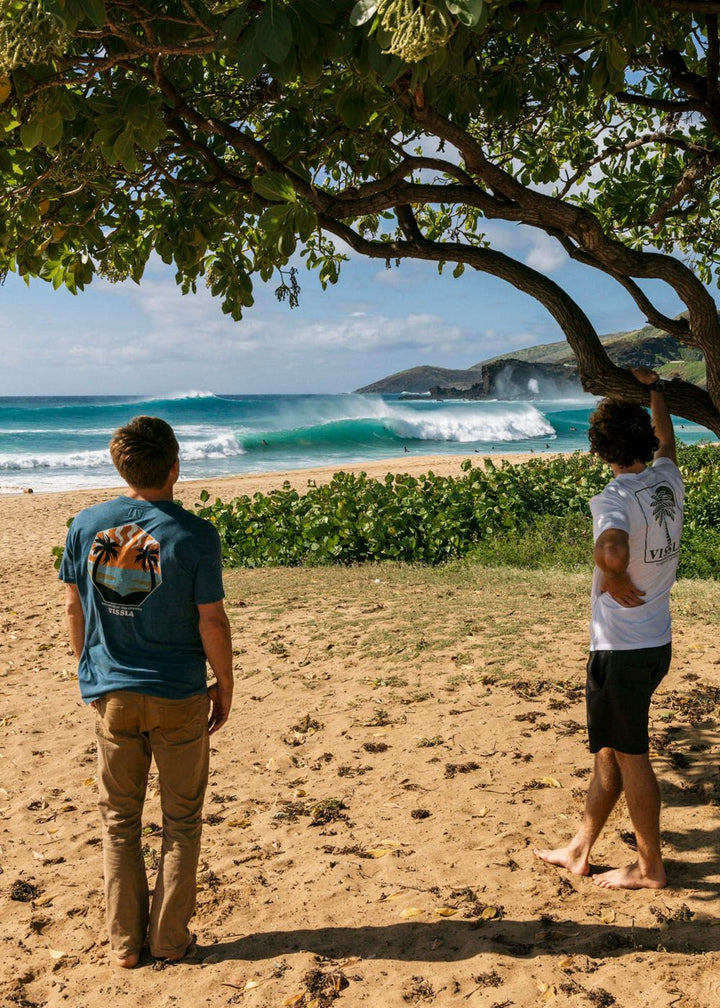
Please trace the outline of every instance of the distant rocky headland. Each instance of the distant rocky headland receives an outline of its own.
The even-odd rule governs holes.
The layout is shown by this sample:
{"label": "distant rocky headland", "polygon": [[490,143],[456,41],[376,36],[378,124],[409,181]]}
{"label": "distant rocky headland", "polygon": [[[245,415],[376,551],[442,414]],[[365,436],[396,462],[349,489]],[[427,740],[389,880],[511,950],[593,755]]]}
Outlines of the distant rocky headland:
{"label": "distant rocky headland", "polygon": [[[464,369],[447,369],[427,364],[399,372],[356,390],[360,393],[401,394],[408,398],[453,399],[508,399],[565,398],[582,392],[576,363],[567,341],[563,341],[529,348],[498,356]],[[641,329],[602,336],[602,341],[611,359],[620,366],[646,366],[654,368],[665,378],[679,377],[700,385],[705,385],[705,364],[700,352],[687,347],[676,339],[652,326],[646,326]]]}
{"label": "distant rocky headland", "polygon": [[468,387],[447,386],[433,386],[426,395],[410,392],[401,393],[407,398],[453,399],[458,398],[474,400],[497,399],[509,400],[545,397],[566,397],[582,393],[577,367],[568,365],[528,362],[513,358],[483,364],[479,371],[479,379]]}

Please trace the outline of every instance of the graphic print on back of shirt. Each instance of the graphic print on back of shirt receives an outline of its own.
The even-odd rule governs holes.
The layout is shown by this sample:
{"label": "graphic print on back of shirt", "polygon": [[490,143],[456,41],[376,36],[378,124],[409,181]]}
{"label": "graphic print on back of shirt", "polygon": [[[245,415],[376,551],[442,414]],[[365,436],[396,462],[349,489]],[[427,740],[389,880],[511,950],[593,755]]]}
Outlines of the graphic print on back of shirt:
{"label": "graphic print on back of shirt", "polygon": [[95,536],[88,558],[88,567],[92,581],[106,604],[112,607],[138,608],[162,581],[160,558],[160,545],[156,539],[136,524],[125,524],[98,532]]}
{"label": "graphic print on back of shirt", "polygon": [[675,555],[679,551],[680,531],[680,512],[674,492],[668,484],[662,483],[636,491],[635,495],[643,514],[646,524],[645,549],[645,563],[661,562]]}

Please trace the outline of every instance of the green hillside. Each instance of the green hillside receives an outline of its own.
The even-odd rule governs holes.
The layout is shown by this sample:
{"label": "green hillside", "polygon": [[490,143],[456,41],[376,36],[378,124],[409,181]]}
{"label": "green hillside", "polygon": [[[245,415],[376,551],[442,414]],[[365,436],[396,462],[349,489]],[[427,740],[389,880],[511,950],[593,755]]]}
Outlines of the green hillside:
{"label": "green hillside", "polygon": [[[676,338],[651,325],[647,325],[642,328],[626,332],[607,334],[600,337],[611,359],[619,366],[625,367],[642,365],[653,368],[667,379],[677,377],[704,387],[706,379],[705,363],[701,353],[680,343]],[[355,391],[363,393],[394,393],[407,392],[424,393],[435,386],[452,387],[462,390],[471,388],[478,380],[484,367],[506,360],[520,361],[531,364],[548,364],[577,366],[569,345],[565,340],[509,352],[483,361],[465,370],[456,370],[428,365],[419,366],[383,378]]]}
{"label": "green hillside", "polygon": [[[678,377],[699,385],[705,385],[705,363],[700,351],[687,347],[675,338],[651,325],[647,325],[637,330],[603,335],[600,339],[612,360],[620,366],[641,365],[652,367],[666,378]],[[508,359],[520,360],[531,363],[575,364],[574,357],[568,343],[563,341],[513,351],[485,360],[473,366],[472,370],[481,370],[484,365]]]}

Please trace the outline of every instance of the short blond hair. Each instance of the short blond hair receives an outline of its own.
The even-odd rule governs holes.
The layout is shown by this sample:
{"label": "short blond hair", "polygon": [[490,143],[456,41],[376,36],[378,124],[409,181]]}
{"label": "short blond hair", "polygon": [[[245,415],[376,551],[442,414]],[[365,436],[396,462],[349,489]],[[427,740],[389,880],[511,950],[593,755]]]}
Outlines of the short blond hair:
{"label": "short blond hair", "polygon": [[141,489],[156,489],[164,486],[179,454],[179,446],[172,428],[166,421],[156,417],[138,416],[124,426],[117,429],[114,434],[109,446],[112,460],[118,472],[130,487]]}

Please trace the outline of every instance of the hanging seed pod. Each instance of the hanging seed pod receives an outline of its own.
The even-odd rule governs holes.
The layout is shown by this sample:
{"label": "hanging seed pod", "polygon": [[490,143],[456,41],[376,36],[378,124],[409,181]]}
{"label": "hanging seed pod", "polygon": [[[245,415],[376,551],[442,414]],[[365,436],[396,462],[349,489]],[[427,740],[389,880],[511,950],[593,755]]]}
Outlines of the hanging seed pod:
{"label": "hanging seed pod", "polygon": [[407,62],[418,62],[446,44],[454,30],[454,23],[448,12],[443,10],[431,0],[379,0],[378,11],[380,25],[390,38],[385,51],[397,56]]}
{"label": "hanging seed pod", "polygon": [[20,66],[41,63],[63,53],[67,34],[60,19],[54,14],[44,9],[41,0],[35,0],[21,6],[11,0],[0,0],[0,74],[6,74]]}

